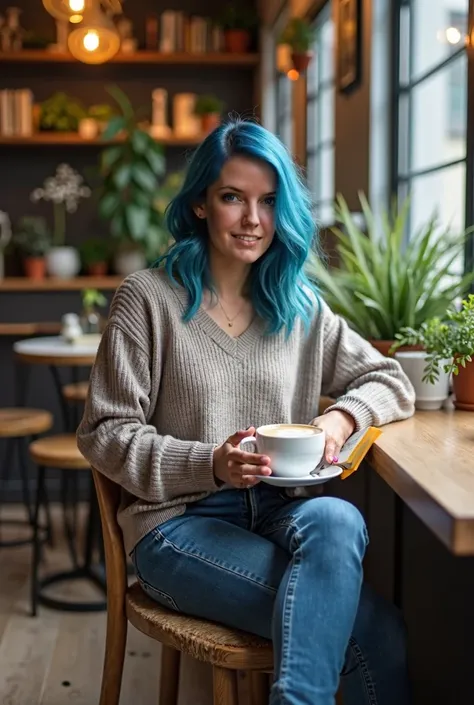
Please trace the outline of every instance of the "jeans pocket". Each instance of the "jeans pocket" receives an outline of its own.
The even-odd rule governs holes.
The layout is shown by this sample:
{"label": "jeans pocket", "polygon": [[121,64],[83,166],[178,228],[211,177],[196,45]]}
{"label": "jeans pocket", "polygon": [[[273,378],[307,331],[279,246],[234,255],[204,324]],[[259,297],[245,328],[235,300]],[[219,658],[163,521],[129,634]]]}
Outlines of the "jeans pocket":
{"label": "jeans pocket", "polygon": [[161,605],[174,611],[178,612],[180,611],[176,602],[172,596],[165,592],[157,588],[152,586],[141,578],[141,577],[137,575],[139,584],[145,593],[152,599]]}

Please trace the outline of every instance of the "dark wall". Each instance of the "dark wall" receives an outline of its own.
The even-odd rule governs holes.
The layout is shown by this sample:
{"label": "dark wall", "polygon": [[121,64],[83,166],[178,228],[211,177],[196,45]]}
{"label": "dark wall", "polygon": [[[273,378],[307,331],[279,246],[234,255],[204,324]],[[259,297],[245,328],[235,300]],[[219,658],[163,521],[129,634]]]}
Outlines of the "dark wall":
{"label": "dark wall", "polygon": [[[357,211],[361,210],[357,194],[359,190],[369,193],[370,133],[371,52],[372,18],[372,0],[360,0],[362,20],[361,63],[361,78],[359,84],[349,93],[342,93],[336,89],[335,110],[335,185],[336,193],[342,193],[347,201],[350,209]],[[337,9],[338,3],[334,3],[335,13],[335,26],[337,26]],[[337,61],[337,45],[336,47],[336,63]]]}

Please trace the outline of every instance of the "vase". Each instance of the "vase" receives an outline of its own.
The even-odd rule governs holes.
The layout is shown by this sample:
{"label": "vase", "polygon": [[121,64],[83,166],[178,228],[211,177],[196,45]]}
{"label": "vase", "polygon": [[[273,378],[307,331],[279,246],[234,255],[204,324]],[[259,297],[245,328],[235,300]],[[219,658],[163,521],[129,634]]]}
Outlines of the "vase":
{"label": "vase", "polygon": [[78,252],[75,248],[67,246],[62,247],[52,247],[46,255],[46,268],[49,276],[64,279],[74,278],[79,273],[81,264]]}
{"label": "vase", "polygon": [[107,275],[108,269],[108,264],[105,260],[101,262],[96,262],[88,264],[86,268],[87,275],[93,277],[102,277]]}
{"label": "vase", "polygon": [[206,135],[213,131],[217,127],[218,127],[221,121],[220,114],[218,113],[210,113],[201,116],[202,129],[203,135]]}
{"label": "vase", "polygon": [[455,408],[459,410],[474,411],[474,362],[468,362],[465,367],[459,366],[459,371],[458,375],[453,375],[453,385],[455,398],[454,403]]}
{"label": "vase", "polygon": [[[370,344],[383,355],[386,357],[393,357],[393,353],[389,353],[389,351],[392,346],[396,341],[394,340],[387,340],[369,339]],[[422,346],[417,345],[415,346],[404,346],[398,349],[400,351],[419,351],[423,350]]]}
{"label": "vase", "polygon": [[415,408],[421,410],[439,410],[443,405],[449,395],[449,381],[450,375],[443,370],[444,364],[449,364],[451,360],[442,360],[440,363],[440,372],[438,380],[433,384],[427,381],[422,381],[426,364],[427,353],[421,351],[396,351],[395,358],[399,363],[412,384],[416,393]]}
{"label": "vase", "polygon": [[46,262],[44,257],[32,257],[26,257],[23,262],[24,271],[27,278],[38,281],[44,279],[46,271]]}
{"label": "vase", "polygon": [[146,258],[142,250],[135,248],[124,248],[117,252],[114,257],[114,269],[116,273],[124,277],[125,277],[135,272],[146,268],[147,264]]}
{"label": "vase", "polygon": [[226,52],[233,53],[246,53],[249,49],[251,37],[250,33],[246,30],[240,30],[234,29],[224,31],[224,43]]}
{"label": "vase", "polygon": [[291,59],[293,67],[299,74],[305,72],[311,61],[313,57],[313,52],[309,51],[304,53],[294,52],[291,53]]}

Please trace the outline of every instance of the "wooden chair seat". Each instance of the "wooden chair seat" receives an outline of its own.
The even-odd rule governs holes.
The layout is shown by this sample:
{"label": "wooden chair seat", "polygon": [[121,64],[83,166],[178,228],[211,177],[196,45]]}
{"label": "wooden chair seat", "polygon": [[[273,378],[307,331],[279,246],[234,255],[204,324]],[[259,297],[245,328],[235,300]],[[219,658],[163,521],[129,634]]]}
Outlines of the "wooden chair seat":
{"label": "wooden chair seat", "polygon": [[67,401],[74,402],[84,402],[86,399],[89,387],[89,381],[85,381],[83,382],[67,384],[62,387],[62,392],[64,397]]}
{"label": "wooden chair seat", "polygon": [[134,583],[128,590],[126,600],[126,612],[128,620],[140,631],[165,645],[173,648],[198,660],[230,669],[249,670],[271,670],[273,666],[273,654],[271,642],[259,637],[206,620],[183,615],[161,606],[147,596],[138,583]]}
{"label": "wooden chair seat", "polygon": [[89,469],[89,463],[80,452],[77,446],[76,437],[74,434],[62,434],[45,437],[31,443],[29,447],[30,455],[32,459],[37,465],[52,468],[58,468],[66,470],[82,470]]}
{"label": "wooden chair seat", "polygon": [[17,408],[6,408],[0,409],[0,437],[9,438],[31,436],[37,435],[50,430],[53,424],[53,418],[52,414],[45,410],[24,408],[19,407]]}

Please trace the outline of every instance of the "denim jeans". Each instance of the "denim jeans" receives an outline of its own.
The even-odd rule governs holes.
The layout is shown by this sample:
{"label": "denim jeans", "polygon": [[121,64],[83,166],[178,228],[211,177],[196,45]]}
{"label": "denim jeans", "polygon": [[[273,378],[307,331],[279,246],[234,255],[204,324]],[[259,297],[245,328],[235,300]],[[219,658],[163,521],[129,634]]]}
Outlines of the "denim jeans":
{"label": "denim jeans", "polygon": [[362,562],[367,543],[367,534],[363,518],[354,506],[340,499],[326,497],[292,500],[272,486],[261,484],[246,490],[224,490],[188,506],[185,513],[160,525],[141,540],[132,553],[138,579],[146,593],[161,604],[180,612],[212,620],[272,639],[274,647],[274,681],[270,696],[270,705],[333,705],[340,678],[344,705],[409,705],[410,699],[406,667],[404,626],[398,612],[362,583]]}

